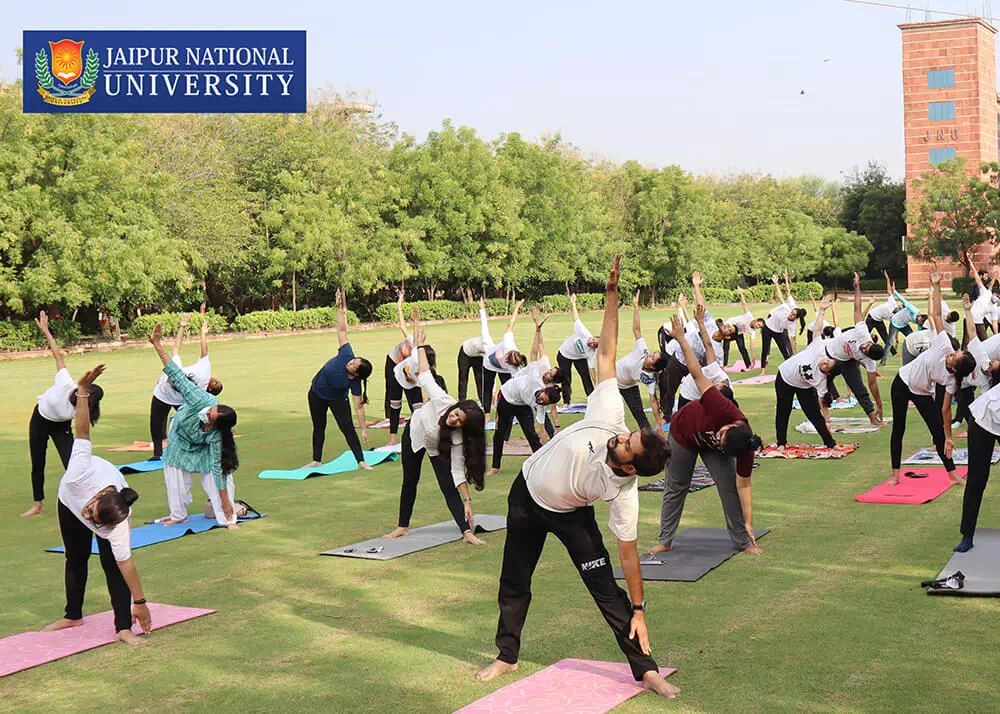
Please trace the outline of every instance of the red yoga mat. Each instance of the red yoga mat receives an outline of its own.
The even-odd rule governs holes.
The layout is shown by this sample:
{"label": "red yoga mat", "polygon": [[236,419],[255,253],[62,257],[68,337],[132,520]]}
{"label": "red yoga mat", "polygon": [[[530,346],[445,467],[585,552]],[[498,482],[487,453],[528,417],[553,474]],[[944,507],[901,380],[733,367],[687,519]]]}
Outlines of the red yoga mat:
{"label": "red yoga mat", "polygon": [[[27,632],[0,639],[0,677],[2,677],[92,649],[116,642],[113,612],[107,611],[98,614],[85,616],[83,625],[54,632]],[[216,610],[185,607],[154,603],[148,603],[154,630],[212,613]]]}
{"label": "red yoga mat", "polygon": [[[643,691],[641,684],[635,681],[627,664],[575,659],[564,659],[531,675],[502,688],[458,710],[454,714],[584,714],[603,714]],[[661,675],[668,677],[678,670],[672,668],[660,668]]]}
{"label": "red yoga mat", "polygon": [[[860,503],[901,504],[908,505],[917,505],[931,502],[950,488],[951,483],[944,468],[932,468],[910,467],[910,471],[920,474],[927,474],[922,478],[913,478],[905,476],[906,470],[901,474],[899,483],[893,487],[889,485],[887,480],[865,493],[854,496],[855,500]],[[961,477],[965,475],[966,469],[960,468],[956,470]]]}

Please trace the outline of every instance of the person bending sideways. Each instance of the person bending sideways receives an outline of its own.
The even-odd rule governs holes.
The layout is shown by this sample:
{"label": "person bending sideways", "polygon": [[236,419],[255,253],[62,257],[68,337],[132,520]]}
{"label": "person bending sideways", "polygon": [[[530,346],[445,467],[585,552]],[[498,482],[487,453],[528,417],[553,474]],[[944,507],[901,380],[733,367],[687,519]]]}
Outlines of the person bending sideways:
{"label": "person bending sideways", "polygon": [[[485,682],[517,669],[522,632],[531,599],[531,580],[549,532],[564,545],[628,661],[634,678],[646,688],[666,697],[675,697],[680,691],[662,677],[652,656],[644,615],[646,605],[636,543],[639,505],[636,477],[658,475],[670,455],[661,433],[648,429],[629,433],[625,423],[625,407],[617,388],[615,364],[618,330],[618,284],[620,256],[616,256],[607,282],[605,308],[598,353],[599,384],[589,398],[584,419],[564,429],[525,462],[508,495],[507,527],[498,597],[500,612],[495,643],[500,651],[496,660],[478,672],[475,678]],[[610,528],[618,540],[619,557],[628,586],[628,595],[615,583],[610,557],[597,524],[592,504],[600,499],[609,502]]]}
{"label": "person bending sideways", "polygon": [[650,353],[641,332],[641,324],[639,306],[639,293],[637,292],[633,300],[633,320],[632,325],[635,342],[632,351],[616,362],[616,371],[619,390],[624,401],[640,429],[649,427],[649,421],[645,414],[639,384],[645,385],[650,395],[654,417],[658,424],[662,422],[660,406],[654,397],[656,386],[657,373],[666,367],[668,359],[660,352]]}
{"label": "person bending sideways", "polygon": [[796,320],[800,325],[800,333],[806,329],[806,309],[797,307],[792,295],[786,269],[786,286],[788,290],[787,297],[783,295],[777,274],[772,275],[772,281],[774,285],[779,304],[772,309],[765,319],[762,327],[761,366],[761,375],[765,375],[772,341],[776,344],[784,359],[789,359],[795,352],[793,338]]}

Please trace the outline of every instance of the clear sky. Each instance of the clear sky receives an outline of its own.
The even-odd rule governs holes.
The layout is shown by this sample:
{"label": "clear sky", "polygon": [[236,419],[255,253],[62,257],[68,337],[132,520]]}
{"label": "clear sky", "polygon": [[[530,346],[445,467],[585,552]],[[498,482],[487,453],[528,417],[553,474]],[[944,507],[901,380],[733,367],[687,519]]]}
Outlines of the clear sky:
{"label": "clear sky", "polygon": [[[151,3],[128,0],[0,0],[0,78],[16,77],[15,53],[22,29],[307,29],[309,86],[369,93],[384,116],[421,139],[445,118],[474,128],[487,139],[512,130],[532,139],[556,131],[589,154],[618,161],[634,159],[652,167],[676,163],[690,171],[724,173],[746,170],[783,176],[811,173],[833,178],[871,159],[882,161],[897,178],[903,174],[900,23],[906,20],[906,11],[853,5],[839,0],[574,0],[507,0],[500,2],[425,0],[174,0]],[[981,14],[983,0],[913,0],[915,6]],[[911,21],[924,21],[923,10],[913,10]]]}

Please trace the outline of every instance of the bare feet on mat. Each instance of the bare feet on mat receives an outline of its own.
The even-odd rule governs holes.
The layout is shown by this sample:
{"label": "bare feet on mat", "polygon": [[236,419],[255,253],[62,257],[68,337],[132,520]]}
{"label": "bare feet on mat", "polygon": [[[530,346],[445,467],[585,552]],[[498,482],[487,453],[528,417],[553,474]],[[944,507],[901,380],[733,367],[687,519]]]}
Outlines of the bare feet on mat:
{"label": "bare feet on mat", "polygon": [[678,696],[681,690],[667,682],[665,678],[657,672],[651,670],[646,672],[643,676],[642,681],[642,686],[646,689],[666,698],[674,698]]}
{"label": "bare feet on mat", "polygon": [[409,527],[398,527],[391,532],[383,536],[383,538],[388,539],[393,539],[401,537],[408,535],[409,531]]}
{"label": "bare feet on mat", "polygon": [[463,534],[462,539],[465,543],[475,545],[484,545],[487,543],[485,541],[479,538],[473,533],[471,531],[467,531]]}
{"label": "bare feet on mat", "polygon": [[65,618],[60,618],[60,619],[44,627],[42,631],[49,632],[61,630],[81,626],[85,623],[82,618],[78,620],[72,620]]}
{"label": "bare feet on mat", "polygon": [[955,472],[951,474],[950,473],[949,478],[952,485],[965,486],[965,478],[961,476],[956,472]]}
{"label": "bare feet on mat", "polygon": [[321,462],[313,460],[304,465],[302,468],[312,468],[323,465],[321,463]]}
{"label": "bare feet on mat", "polygon": [[494,476],[500,473],[500,469],[494,468],[490,468],[486,473],[487,476]]}
{"label": "bare feet on mat", "polygon": [[369,471],[374,470],[372,466],[363,461],[359,463],[359,468],[362,470]]}
{"label": "bare feet on mat", "polygon": [[39,515],[42,513],[42,502],[35,501],[31,508],[19,515],[23,518]]}
{"label": "bare feet on mat", "polygon": [[169,517],[158,519],[157,523],[166,526],[170,526],[175,525],[181,523],[187,522],[187,518],[181,519],[176,519]]}
{"label": "bare feet on mat", "polygon": [[895,475],[891,476],[887,483],[888,486],[897,486],[899,483],[899,477],[898,475]]}
{"label": "bare feet on mat", "polygon": [[651,547],[647,552],[648,554],[653,555],[669,552],[672,547],[661,544],[658,544]]}
{"label": "bare feet on mat", "polygon": [[117,633],[116,637],[119,641],[132,646],[144,646],[148,644],[148,640],[140,638],[130,630],[122,630]]}
{"label": "bare feet on mat", "polygon": [[518,664],[511,664],[498,660],[494,660],[490,665],[478,671],[475,677],[477,681],[486,682],[518,669]]}
{"label": "bare feet on mat", "polygon": [[758,376],[762,377],[766,375],[766,368],[762,368],[760,371]]}

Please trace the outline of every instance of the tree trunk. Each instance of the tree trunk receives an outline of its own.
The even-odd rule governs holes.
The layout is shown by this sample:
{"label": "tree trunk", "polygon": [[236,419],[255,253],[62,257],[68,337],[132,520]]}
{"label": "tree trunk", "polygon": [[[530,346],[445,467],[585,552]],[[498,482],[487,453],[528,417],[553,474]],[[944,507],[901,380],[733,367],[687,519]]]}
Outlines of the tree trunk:
{"label": "tree trunk", "polygon": [[71,321],[75,322],[78,314],[79,308],[75,308],[72,316]]}
{"label": "tree trunk", "polygon": [[656,308],[656,287],[655,282],[651,287],[651,292],[650,299],[651,303],[650,307],[654,309]]}
{"label": "tree trunk", "polygon": [[568,280],[565,280],[564,283],[567,297],[569,297],[571,294],[570,288]]}
{"label": "tree trunk", "polygon": [[293,312],[297,312],[297,278],[296,271],[293,267],[292,278],[292,308]]}

